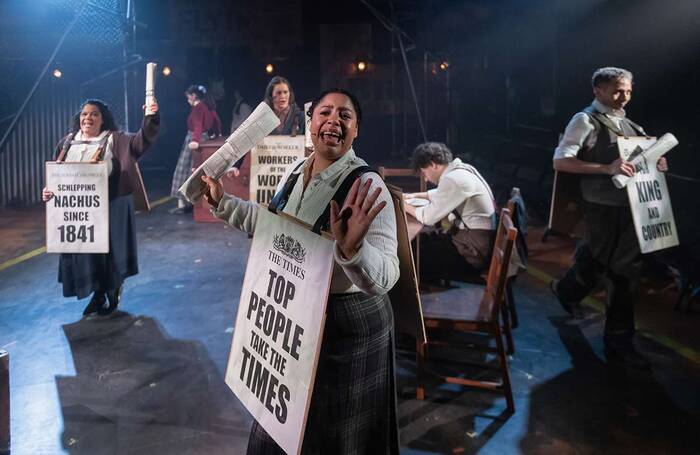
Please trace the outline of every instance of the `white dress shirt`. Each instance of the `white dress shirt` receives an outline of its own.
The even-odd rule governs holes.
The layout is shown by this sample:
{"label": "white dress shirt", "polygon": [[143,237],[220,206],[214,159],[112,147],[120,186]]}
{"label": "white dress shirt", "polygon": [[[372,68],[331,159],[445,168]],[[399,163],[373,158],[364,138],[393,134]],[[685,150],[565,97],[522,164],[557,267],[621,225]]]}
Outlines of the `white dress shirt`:
{"label": "white dress shirt", "polygon": [[447,167],[440,177],[437,187],[428,191],[429,204],[415,209],[416,219],[423,224],[430,225],[434,224],[446,217],[452,221],[456,218],[452,211],[462,205],[460,214],[461,218],[460,226],[464,223],[469,229],[481,229],[492,230],[496,228],[494,199],[490,188],[487,183],[475,168],[462,162],[459,158],[455,158]]}
{"label": "white dress shirt", "polygon": [[[384,183],[378,175],[373,173],[366,173],[361,176],[362,183],[372,178],[370,193],[376,188],[381,188],[381,192],[375,204],[386,201],[387,205],[379,213],[371,224],[358,252],[353,258],[344,259],[337,245],[333,246],[335,263],[332,276],[330,292],[336,294],[362,292],[372,295],[386,294],[394,285],[399,277],[399,262],[397,254],[396,220],[391,197]],[[347,174],[355,168],[367,164],[350,149],[346,154],[323,171],[311,178],[304,190],[303,176],[308,164],[307,160],[296,170],[299,161],[291,165],[277,187],[278,192],[293,172],[300,174],[282,211],[312,226],[321,215]],[[255,228],[259,206],[256,202],[242,200],[226,193],[212,213],[234,227],[252,234]]]}
{"label": "white dress shirt", "polygon": [[[589,149],[593,147],[597,140],[597,134],[594,126],[588,114],[581,112],[577,112],[572,118],[568,124],[561,140],[554,153],[553,159],[571,158],[575,158],[583,147]],[[591,106],[597,111],[601,113],[611,120],[618,128],[621,128],[621,121],[626,115],[625,110],[615,110],[603,104],[596,99]]]}

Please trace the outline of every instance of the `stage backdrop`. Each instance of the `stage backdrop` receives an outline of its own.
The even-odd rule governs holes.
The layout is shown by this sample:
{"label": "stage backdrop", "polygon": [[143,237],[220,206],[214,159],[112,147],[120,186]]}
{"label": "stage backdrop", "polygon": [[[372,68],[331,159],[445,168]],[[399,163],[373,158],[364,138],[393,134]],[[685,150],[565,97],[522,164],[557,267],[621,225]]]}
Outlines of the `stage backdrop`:
{"label": "stage backdrop", "polygon": [[226,382],[253,416],[286,453],[295,454],[300,452],[313,387],[322,338],[327,298],[333,265],[333,241],[312,232],[309,227],[286,215],[276,215],[261,207],[258,212],[255,231],[249,257],[240,300],[226,376]]}
{"label": "stage backdrop", "polygon": [[109,207],[107,162],[91,163],[66,163],[46,162],[46,188],[54,193],[54,197],[46,203],[46,247],[48,253],[109,253]]}

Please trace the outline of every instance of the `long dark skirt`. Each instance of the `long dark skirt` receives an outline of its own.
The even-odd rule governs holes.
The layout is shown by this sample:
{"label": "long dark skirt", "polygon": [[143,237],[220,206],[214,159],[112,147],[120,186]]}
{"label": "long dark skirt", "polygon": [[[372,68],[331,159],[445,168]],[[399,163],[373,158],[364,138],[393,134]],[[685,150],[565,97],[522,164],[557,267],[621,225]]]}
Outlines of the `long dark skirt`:
{"label": "long dark skirt", "polygon": [[63,296],[68,297],[76,296],[80,299],[85,298],[96,290],[101,289],[106,290],[118,288],[123,282],[125,278],[138,273],[137,248],[134,206],[132,195],[118,197],[109,201],[109,230],[110,252],[105,254],[60,254],[58,280],[63,286]]}
{"label": "long dark skirt", "polygon": [[[393,315],[388,296],[373,296],[357,293],[345,295],[332,295],[329,300],[323,340],[302,450],[303,454],[399,454],[394,367]],[[248,454],[284,454],[282,450],[258,423],[254,422],[249,440]]]}
{"label": "long dark skirt", "polygon": [[[192,173],[193,161],[192,151],[189,147],[189,144],[192,140],[192,133],[189,130],[183,142],[174,173],[171,185],[171,196],[177,198],[182,198],[182,196],[179,192],[179,189],[189,177]],[[200,142],[206,141],[209,137],[208,133],[204,132],[200,138]]]}

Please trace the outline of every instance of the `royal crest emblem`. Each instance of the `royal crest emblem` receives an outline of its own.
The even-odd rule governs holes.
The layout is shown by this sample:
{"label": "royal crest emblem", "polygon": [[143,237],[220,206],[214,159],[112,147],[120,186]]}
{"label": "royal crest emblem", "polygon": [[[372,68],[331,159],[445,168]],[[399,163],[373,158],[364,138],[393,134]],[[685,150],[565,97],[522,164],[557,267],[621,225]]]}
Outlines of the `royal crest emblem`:
{"label": "royal crest emblem", "polygon": [[306,251],[299,242],[290,235],[280,234],[274,236],[273,242],[273,246],[277,251],[299,263],[303,263],[306,255]]}

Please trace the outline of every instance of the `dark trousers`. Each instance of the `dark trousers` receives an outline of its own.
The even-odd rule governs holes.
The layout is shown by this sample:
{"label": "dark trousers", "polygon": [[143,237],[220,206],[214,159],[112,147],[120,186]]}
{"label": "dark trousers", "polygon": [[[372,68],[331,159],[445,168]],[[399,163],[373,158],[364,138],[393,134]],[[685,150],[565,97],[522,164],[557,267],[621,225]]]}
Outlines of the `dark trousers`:
{"label": "dark trousers", "polygon": [[480,281],[480,275],[488,268],[495,235],[495,231],[476,229],[461,231],[459,241],[456,245],[455,238],[450,234],[438,232],[424,232],[420,234],[420,275],[421,281],[452,280],[473,282]]}
{"label": "dark trousers", "polygon": [[614,337],[631,338],[634,334],[634,304],[637,298],[642,259],[630,209],[628,206],[620,207],[586,203],[584,215],[584,238],[576,250],[574,262],[557,286],[557,292],[562,300],[572,303],[578,303],[592,291],[602,279],[606,281],[607,291],[605,337],[606,342]]}

